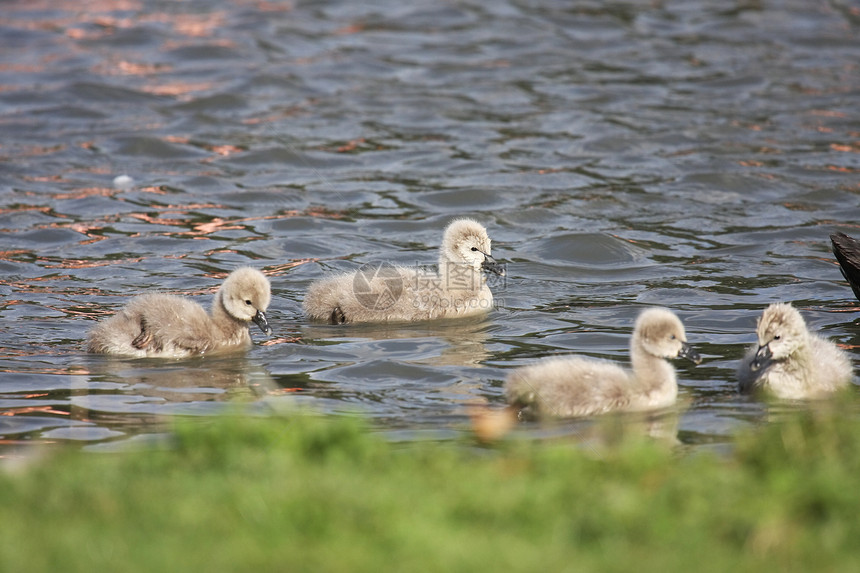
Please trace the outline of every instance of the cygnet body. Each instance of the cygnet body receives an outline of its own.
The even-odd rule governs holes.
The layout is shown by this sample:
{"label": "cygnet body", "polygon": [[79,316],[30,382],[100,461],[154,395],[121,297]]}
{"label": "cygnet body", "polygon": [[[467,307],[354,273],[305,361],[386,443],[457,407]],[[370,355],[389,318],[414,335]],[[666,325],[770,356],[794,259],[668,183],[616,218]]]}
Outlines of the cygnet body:
{"label": "cygnet body", "polygon": [[269,281],[262,273],[254,269],[243,267],[231,272],[215,295],[209,315],[198,303],[184,297],[166,294],[146,294],[135,297],[115,315],[95,326],[88,335],[88,352],[133,357],[169,357],[174,358],[247,349],[251,343],[249,325],[253,321],[267,334],[271,333],[265,314],[271,298]]}
{"label": "cygnet body", "polygon": [[841,272],[850,285],[856,297],[860,300],[860,242],[853,238],[841,232],[838,232],[830,235],[833,252],[839,263]]}
{"label": "cygnet body", "polygon": [[775,303],[767,307],[758,321],[757,328],[758,344],[752,347],[742,361],[738,370],[739,388],[742,393],[763,390],[783,399],[807,399],[824,397],[850,384],[853,374],[852,363],[848,356],[832,342],[809,332],[802,316],[794,307],[786,303]]}
{"label": "cygnet body", "polygon": [[506,396],[509,403],[522,407],[527,413],[565,417],[586,416],[617,411],[646,411],[671,406],[676,400],[678,390],[675,371],[667,359],[681,357],[700,363],[700,357],[687,342],[683,324],[675,314],[665,308],[653,308],[642,311],[635,324],[630,345],[632,371],[610,361],[576,356],[547,359],[532,365],[517,368],[508,377],[506,384]]}
{"label": "cygnet body", "polygon": [[491,255],[491,242],[484,227],[472,219],[459,219],[450,223],[445,230],[439,256],[439,266],[436,272],[387,264],[368,264],[355,271],[320,280],[310,285],[304,303],[304,310],[311,319],[337,324],[350,323],[419,321],[475,315],[489,311],[493,304],[493,296],[482,271],[503,275],[504,270]]}

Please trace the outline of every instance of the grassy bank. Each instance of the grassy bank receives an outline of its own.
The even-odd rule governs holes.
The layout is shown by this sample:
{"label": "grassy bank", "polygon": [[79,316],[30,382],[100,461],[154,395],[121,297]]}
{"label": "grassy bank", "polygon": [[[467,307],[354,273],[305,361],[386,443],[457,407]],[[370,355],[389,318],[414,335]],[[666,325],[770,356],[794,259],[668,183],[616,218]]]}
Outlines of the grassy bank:
{"label": "grassy bank", "polygon": [[390,444],[370,434],[358,419],[299,416],[291,419],[227,418],[179,425],[172,449],[116,454],[89,454],[69,450],[39,461],[22,472],[0,474],[3,533],[0,537],[0,571],[360,571],[365,570],[466,571],[470,570],[579,571],[596,569],[614,571],[843,570],[860,568],[860,487],[860,423],[833,416],[808,415],[765,426],[739,439],[734,453],[721,458],[707,453],[681,454],[649,441],[630,441],[597,455],[572,445],[510,441],[486,450],[462,443]]}

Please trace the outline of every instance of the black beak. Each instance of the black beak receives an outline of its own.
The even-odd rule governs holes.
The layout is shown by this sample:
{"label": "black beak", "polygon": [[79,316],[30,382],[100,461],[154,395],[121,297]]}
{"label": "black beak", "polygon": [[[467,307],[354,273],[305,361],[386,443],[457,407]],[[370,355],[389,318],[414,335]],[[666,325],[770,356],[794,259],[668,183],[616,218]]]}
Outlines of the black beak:
{"label": "black beak", "polygon": [[265,334],[270,335],[272,334],[272,329],[269,327],[265,313],[262,311],[258,310],[254,316],[252,317],[252,321],[259,326],[259,327]]}
{"label": "black beak", "polygon": [[770,363],[772,356],[772,352],[768,344],[759,347],[751,363],[750,368],[753,372],[757,371],[766,366]]}
{"label": "black beak", "polygon": [[505,276],[506,272],[504,264],[498,263],[490,254],[483,253],[485,258],[481,265],[482,269],[500,276]]}
{"label": "black beak", "polygon": [[695,364],[699,364],[702,360],[700,355],[692,348],[692,346],[685,342],[683,342],[682,347],[678,354],[678,358],[685,358],[691,361]]}

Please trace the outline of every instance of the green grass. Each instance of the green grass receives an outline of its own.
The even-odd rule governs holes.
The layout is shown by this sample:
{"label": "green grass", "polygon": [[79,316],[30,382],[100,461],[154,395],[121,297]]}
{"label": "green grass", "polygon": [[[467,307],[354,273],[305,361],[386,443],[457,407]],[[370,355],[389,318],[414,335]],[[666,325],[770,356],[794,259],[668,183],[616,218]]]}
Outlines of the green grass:
{"label": "green grass", "polygon": [[291,418],[229,417],[178,424],[172,448],[104,455],[63,449],[19,473],[0,473],[0,511],[3,517],[0,554],[1,571],[502,571],[757,571],[857,570],[860,565],[860,422],[831,414],[809,413],[762,426],[738,438],[731,454],[682,453],[646,440],[627,440],[598,454],[567,443],[512,440],[484,449],[465,442],[391,444],[372,434],[359,419],[297,415]]}

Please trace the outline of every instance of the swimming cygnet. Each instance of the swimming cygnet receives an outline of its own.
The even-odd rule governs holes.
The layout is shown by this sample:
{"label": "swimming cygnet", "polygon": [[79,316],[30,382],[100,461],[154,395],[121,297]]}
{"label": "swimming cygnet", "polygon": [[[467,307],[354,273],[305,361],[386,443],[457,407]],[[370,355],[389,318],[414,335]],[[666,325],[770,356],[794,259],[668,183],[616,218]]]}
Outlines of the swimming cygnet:
{"label": "swimming cygnet", "polygon": [[483,271],[504,275],[504,269],[491,255],[491,242],[484,227],[472,219],[459,219],[450,223],[444,232],[439,258],[439,266],[436,272],[391,265],[387,263],[367,264],[355,271],[320,280],[310,285],[304,303],[304,310],[311,319],[337,324],[346,323],[414,321],[468,316],[489,311],[493,303],[493,296],[487,284]]}
{"label": "swimming cygnet", "polygon": [[850,285],[856,297],[860,300],[860,242],[853,238],[841,232],[838,232],[830,235],[833,252],[839,263],[841,272]]}
{"label": "swimming cygnet", "polygon": [[522,407],[527,413],[568,417],[601,414],[613,411],[644,411],[662,408],[674,404],[678,390],[674,368],[666,359],[680,357],[688,358],[697,364],[702,360],[687,342],[683,324],[675,314],[665,308],[653,308],[642,311],[635,324],[630,345],[632,372],[610,361],[576,356],[547,359],[535,364],[515,369],[508,377],[506,384],[506,396],[509,403]]}
{"label": "swimming cygnet", "polygon": [[852,378],[853,369],[850,358],[833,343],[809,332],[802,315],[788,303],[776,303],[767,307],[758,321],[757,330],[758,344],[753,346],[741,362],[738,372],[740,392],[747,392],[760,389],[769,391],[777,397],[784,399],[802,399],[823,397],[849,384]]}
{"label": "swimming cygnet", "polygon": [[115,315],[94,327],[88,335],[88,352],[135,357],[180,357],[246,349],[251,343],[249,325],[252,320],[265,334],[272,334],[265,313],[271,298],[269,281],[261,272],[245,266],[230,273],[215,295],[210,314],[194,301],[184,297],[166,294],[146,294],[135,297]]}

